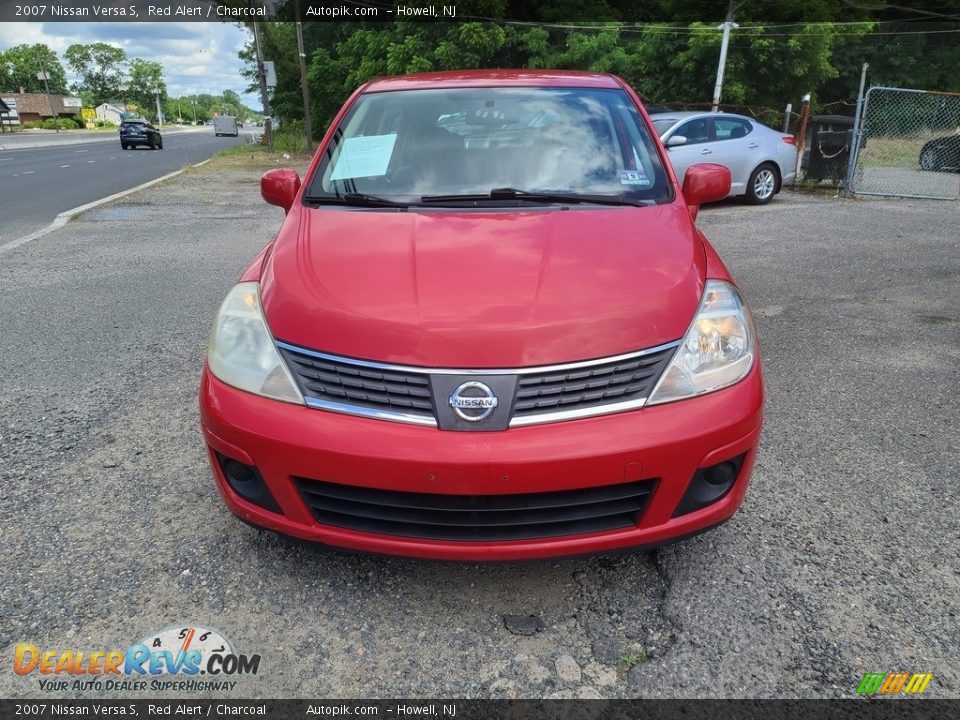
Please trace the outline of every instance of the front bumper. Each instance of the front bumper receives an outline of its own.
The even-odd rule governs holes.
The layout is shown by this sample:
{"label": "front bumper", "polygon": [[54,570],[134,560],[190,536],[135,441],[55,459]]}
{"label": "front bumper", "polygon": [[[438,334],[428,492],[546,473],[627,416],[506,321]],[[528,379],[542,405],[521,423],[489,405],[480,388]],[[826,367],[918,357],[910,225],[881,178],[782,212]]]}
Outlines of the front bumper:
{"label": "front bumper", "polygon": [[[732,516],[743,500],[751,474],[762,423],[763,388],[759,363],[744,380],[729,388],[697,398],[612,415],[491,432],[458,432],[344,415],[270,400],[225,385],[204,368],[200,393],[202,427],[218,488],[229,509],[244,521],[283,534],[344,549],[427,558],[468,561],[507,560],[603,552],[661,544],[711,528]],[[545,493],[651,480],[652,491],[635,524],[614,530],[506,541],[457,541],[365,532],[316,522],[293,478],[392,491],[465,496]],[[742,456],[742,466],[729,492],[707,506],[673,517],[697,469]],[[239,496],[228,484],[216,454],[257,467],[281,512],[272,512]]]}

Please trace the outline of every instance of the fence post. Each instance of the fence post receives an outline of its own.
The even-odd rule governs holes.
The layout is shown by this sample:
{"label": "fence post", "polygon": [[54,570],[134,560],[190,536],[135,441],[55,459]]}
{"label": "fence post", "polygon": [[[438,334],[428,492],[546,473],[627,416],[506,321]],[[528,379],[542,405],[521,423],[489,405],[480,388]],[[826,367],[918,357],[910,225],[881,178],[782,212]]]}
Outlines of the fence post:
{"label": "fence post", "polygon": [[856,110],[852,131],[850,152],[846,176],[841,193],[843,197],[849,198],[853,196],[852,188],[858,156],[860,140],[860,125],[862,118],[862,112],[864,100],[864,90],[867,72],[869,65],[868,63],[863,63]]}
{"label": "fence post", "polygon": [[797,135],[797,147],[798,153],[795,171],[798,179],[801,173],[803,154],[806,138],[806,132],[809,115],[811,93],[808,93],[802,97],[802,105],[800,125],[799,131]]}

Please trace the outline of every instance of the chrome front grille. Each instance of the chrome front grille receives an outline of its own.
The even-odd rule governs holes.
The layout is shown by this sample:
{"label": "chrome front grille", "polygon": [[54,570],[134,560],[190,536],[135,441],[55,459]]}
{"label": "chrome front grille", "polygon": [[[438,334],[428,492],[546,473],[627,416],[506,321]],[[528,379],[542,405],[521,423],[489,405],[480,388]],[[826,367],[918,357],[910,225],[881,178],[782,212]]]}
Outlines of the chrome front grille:
{"label": "chrome front grille", "polygon": [[[450,386],[450,379],[468,381],[472,378],[509,377],[513,383],[509,397],[499,397],[500,405],[509,415],[509,427],[559,421],[624,411],[641,407],[667,365],[679,341],[619,356],[541,367],[504,369],[456,369],[403,366],[332,355],[281,342],[277,344],[309,407],[381,419],[438,427],[438,411],[443,413],[450,398],[438,388]],[[480,424],[466,429],[489,430]],[[442,376],[444,383],[434,382]]]}
{"label": "chrome front grille", "polygon": [[422,418],[425,424],[435,423],[428,374],[406,370],[389,370],[368,365],[350,359],[314,353],[282,343],[278,343],[279,350],[297,381],[306,401],[317,407],[348,412],[350,407],[368,410],[360,414],[376,416],[377,412]]}
{"label": "chrome front grille", "polygon": [[548,412],[590,408],[646,398],[674,351],[671,347],[659,351],[606,363],[560,371],[524,374],[520,376],[513,411],[513,418],[535,416]]}

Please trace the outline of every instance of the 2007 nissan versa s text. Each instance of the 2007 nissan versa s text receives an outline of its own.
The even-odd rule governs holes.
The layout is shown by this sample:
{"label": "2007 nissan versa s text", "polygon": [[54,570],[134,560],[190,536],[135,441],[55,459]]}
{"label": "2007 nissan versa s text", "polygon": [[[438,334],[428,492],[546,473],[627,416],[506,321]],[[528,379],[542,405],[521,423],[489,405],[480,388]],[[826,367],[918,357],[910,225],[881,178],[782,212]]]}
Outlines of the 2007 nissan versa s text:
{"label": "2007 nissan versa s text", "polygon": [[563,555],[653,545],[706,530],[732,516],[745,495],[761,429],[763,392],[757,342],[748,309],[717,253],[694,225],[697,205],[727,196],[730,172],[718,165],[694,165],[680,188],[637,95],[614,76],[560,71],[490,71],[428,74],[375,80],[357,90],[337,114],[303,182],[290,170],[272,170],[262,177],[262,196],[288,211],[281,229],[226,297],[214,324],[200,395],[203,430],[218,487],[228,507],[243,520],[280,533],[343,548],[430,558],[496,560]]}

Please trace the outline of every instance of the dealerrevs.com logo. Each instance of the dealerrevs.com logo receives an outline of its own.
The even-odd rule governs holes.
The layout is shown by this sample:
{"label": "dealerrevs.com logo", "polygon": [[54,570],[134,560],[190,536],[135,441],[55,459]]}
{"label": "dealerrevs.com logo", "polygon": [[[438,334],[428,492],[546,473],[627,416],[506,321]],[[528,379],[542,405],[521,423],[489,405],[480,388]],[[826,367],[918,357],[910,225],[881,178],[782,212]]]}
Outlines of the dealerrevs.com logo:
{"label": "dealerrevs.com logo", "polygon": [[857,694],[871,695],[875,694],[882,695],[894,695],[898,694],[915,695],[924,693],[933,678],[932,673],[917,673],[896,672],[892,673],[866,673],[857,688]]}
{"label": "dealerrevs.com logo", "polygon": [[199,626],[176,626],[151,634],[124,650],[66,650],[43,648],[31,643],[19,643],[14,650],[14,673],[23,676],[37,676],[41,691],[91,690],[98,691],[194,691],[233,690],[237,683],[233,677],[258,674],[262,657],[258,654],[247,655],[235,652],[231,643],[219,631]]}

